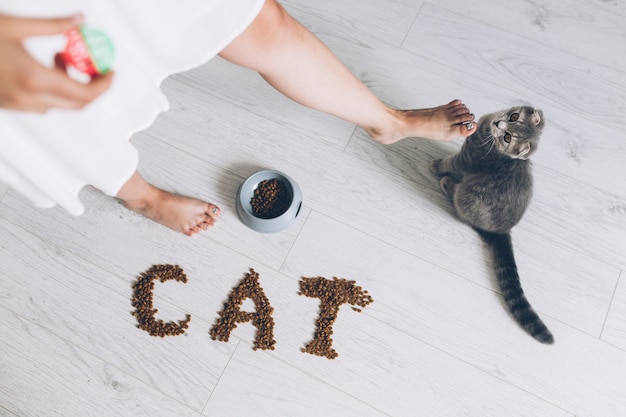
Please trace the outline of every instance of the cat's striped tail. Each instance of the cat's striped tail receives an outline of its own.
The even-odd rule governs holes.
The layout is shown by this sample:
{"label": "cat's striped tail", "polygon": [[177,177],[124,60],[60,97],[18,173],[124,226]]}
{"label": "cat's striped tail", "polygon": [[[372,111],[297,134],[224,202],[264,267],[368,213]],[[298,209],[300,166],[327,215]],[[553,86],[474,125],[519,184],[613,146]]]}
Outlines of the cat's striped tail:
{"label": "cat's striped tail", "polygon": [[505,302],[514,318],[526,332],[542,343],[548,344],[552,344],[554,340],[553,336],[541,319],[535,312],[525,296],[522,288],[515,261],[510,233],[502,234],[489,232],[479,229],[475,229],[489,248],[492,254],[497,280]]}

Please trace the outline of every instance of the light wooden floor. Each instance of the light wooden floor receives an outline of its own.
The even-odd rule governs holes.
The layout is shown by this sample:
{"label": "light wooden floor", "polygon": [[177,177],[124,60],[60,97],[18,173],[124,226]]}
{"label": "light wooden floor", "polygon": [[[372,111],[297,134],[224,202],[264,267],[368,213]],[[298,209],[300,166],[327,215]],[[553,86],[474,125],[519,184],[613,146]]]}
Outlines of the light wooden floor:
{"label": "light wooden floor", "polygon": [[[482,245],[473,231],[456,220],[427,170],[428,161],[458,149],[462,141],[444,144],[414,139],[385,148],[372,142],[355,126],[294,104],[267,86],[258,75],[217,59],[196,70],[172,77],[163,85],[172,109],[132,139],[141,154],[140,171],[152,182],[167,189],[219,203],[225,213],[216,230],[190,239],[128,212],[116,202],[92,190],[83,190],[87,213],[76,219],[59,209],[39,210],[5,187],[0,189],[0,416],[443,416],[616,417],[626,415],[626,51],[626,3],[618,0],[535,0],[426,2],[418,0],[288,0],[286,7],[325,41],[350,68],[385,101],[397,107],[429,107],[461,97],[477,115],[526,102],[541,108],[549,120],[535,162],[536,194],[530,210],[512,235],[524,289],[556,337],[555,346],[542,346],[521,331],[503,309]],[[235,190],[244,178],[261,167],[282,170],[296,179],[304,192],[304,207],[296,222],[286,231],[272,236],[253,233],[238,220],[234,205]],[[274,308],[276,351],[252,351],[254,327],[240,324],[228,343],[212,341],[207,334],[228,294],[251,266],[261,274],[261,284]],[[344,306],[334,327],[333,346],[340,355],[334,362],[299,351],[313,336],[318,300],[297,295],[301,276],[354,279],[376,300],[359,314]],[[131,311],[131,284],[139,273],[160,262],[180,264],[190,278],[188,284],[157,284],[155,301],[164,319],[193,317],[185,336],[157,339],[136,328]]]}

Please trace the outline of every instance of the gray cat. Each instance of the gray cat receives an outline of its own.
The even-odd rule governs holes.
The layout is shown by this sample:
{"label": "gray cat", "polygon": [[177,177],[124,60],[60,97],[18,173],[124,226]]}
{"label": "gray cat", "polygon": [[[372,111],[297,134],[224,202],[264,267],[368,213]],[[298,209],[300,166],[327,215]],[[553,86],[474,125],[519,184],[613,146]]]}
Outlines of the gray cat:
{"label": "gray cat", "polygon": [[479,120],[476,132],[466,139],[459,152],[442,160],[433,160],[430,165],[431,172],[440,177],[440,187],[450,199],[459,217],[470,225],[477,231],[492,253],[498,283],[508,308],[515,319],[529,334],[542,343],[550,344],[554,341],[553,336],[528,302],[522,289],[514,257],[510,231],[520,221],[530,202],[532,193],[531,163],[528,159],[537,149],[540,134],[545,124],[542,111],[524,105],[485,116]]}

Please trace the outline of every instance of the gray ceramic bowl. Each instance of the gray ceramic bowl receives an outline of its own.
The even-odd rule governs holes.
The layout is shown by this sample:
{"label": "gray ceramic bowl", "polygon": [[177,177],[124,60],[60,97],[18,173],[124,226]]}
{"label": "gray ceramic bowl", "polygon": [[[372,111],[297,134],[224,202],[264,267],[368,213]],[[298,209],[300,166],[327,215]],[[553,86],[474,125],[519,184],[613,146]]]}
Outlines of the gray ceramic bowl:
{"label": "gray ceramic bowl", "polygon": [[[294,180],[285,174],[281,172],[273,170],[264,170],[255,173],[249,177],[242,183],[237,192],[236,205],[237,212],[243,223],[253,230],[262,233],[274,233],[286,229],[296,218],[300,210],[302,203],[302,194],[300,188]],[[281,214],[276,217],[266,219],[255,216],[252,208],[251,201],[258,186],[262,181],[276,179],[285,185],[290,197],[290,202],[288,208]]]}

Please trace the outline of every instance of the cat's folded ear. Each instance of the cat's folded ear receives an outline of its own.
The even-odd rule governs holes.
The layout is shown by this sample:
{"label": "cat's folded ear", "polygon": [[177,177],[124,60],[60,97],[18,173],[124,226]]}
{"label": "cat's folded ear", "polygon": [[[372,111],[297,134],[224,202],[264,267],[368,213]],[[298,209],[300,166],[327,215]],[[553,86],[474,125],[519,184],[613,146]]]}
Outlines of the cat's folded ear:
{"label": "cat's folded ear", "polygon": [[519,152],[516,158],[519,159],[525,160],[529,159],[529,158],[532,153],[533,149],[530,142],[525,142],[527,143],[522,144],[519,149]]}
{"label": "cat's folded ear", "polygon": [[532,122],[534,126],[539,126],[543,121],[543,113],[541,110],[535,109],[531,117],[531,122]]}

